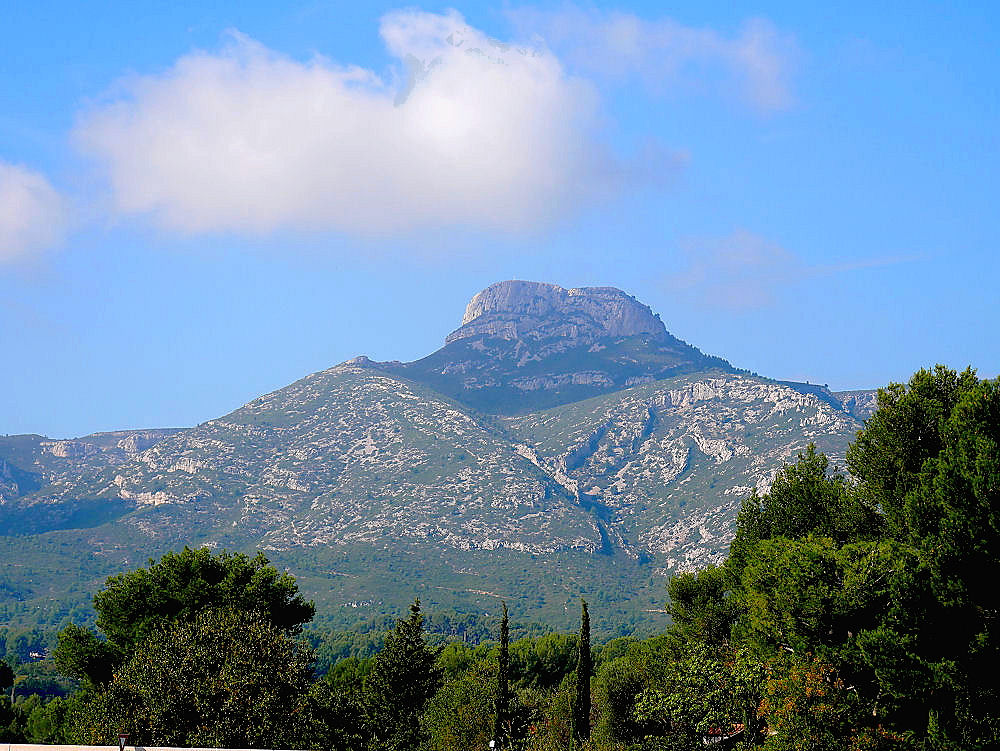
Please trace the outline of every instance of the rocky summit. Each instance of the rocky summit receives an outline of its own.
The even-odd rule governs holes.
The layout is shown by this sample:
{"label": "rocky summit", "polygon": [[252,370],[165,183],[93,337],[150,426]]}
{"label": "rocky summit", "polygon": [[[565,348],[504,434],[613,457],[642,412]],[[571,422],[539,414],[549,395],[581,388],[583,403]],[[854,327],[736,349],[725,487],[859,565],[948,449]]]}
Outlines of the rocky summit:
{"label": "rocky summit", "polygon": [[437,352],[411,363],[378,363],[360,356],[254,400],[234,412],[188,429],[106,434],[64,442],[26,435],[0,438],[0,555],[21,562],[3,582],[7,620],[55,618],[83,605],[102,577],[184,544],[265,551],[293,573],[317,601],[321,620],[340,625],[401,608],[415,593],[428,603],[490,613],[503,597],[520,618],[558,623],[573,618],[575,598],[585,594],[624,630],[652,628],[662,616],[663,584],[668,573],[703,565],[724,557],[740,501],[755,488],[766,490],[777,470],[813,441],[837,463],[873,405],[870,392],[832,393],[819,386],[771,380],[741,370],[672,336],[651,309],[614,287],[570,289],[523,280],[495,284],[472,297],[460,324]]}
{"label": "rocky summit", "polygon": [[648,335],[661,339],[668,337],[665,327],[650,308],[618,289],[609,287],[564,289],[555,285],[525,281],[513,280],[494,284],[473,297],[466,308],[461,327],[446,337],[446,343],[469,338],[484,337],[514,341],[535,340],[559,337],[575,344],[592,343],[600,338]]}
{"label": "rocky summit", "polygon": [[726,360],[708,355],[669,334],[657,315],[628,294],[610,287],[571,289],[536,282],[506,281],[491,286],[471,298],[459,328],[446,337],[443,349],[412,363],[371,363],[383,369],[424,384],[476,410],[506,416],[572,403],[589,397],[684,373],[714,369],[737,372]]}

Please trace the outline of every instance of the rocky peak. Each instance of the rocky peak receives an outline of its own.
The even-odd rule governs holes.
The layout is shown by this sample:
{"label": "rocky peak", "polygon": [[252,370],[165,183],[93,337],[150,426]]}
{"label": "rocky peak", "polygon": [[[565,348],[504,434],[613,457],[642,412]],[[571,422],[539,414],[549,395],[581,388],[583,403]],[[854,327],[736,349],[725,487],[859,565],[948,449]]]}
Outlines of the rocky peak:
{"label": "rocky peak", "polygon": [[623,291],[612,287],[598,287],[565,289],[556,285],[516,280],[495,283],[474,296],[468,304],[460,327],[446,338],[446,343],[481,336],[508,340],[543,339],[551,337],[564,337],[582,342],[607,337],[647,334],[659,338],[667,338],[665,327],[651,309]]}

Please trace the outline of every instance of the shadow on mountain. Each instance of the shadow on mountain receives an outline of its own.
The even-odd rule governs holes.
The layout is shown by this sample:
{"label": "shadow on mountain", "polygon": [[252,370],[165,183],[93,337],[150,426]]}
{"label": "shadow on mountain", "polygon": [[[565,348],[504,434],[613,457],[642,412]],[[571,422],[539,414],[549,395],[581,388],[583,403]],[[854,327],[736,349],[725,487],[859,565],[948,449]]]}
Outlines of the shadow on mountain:
{"label": "shadow on mountain", "polygon": [[0,507],[0,536],[22,536],[39,534],[54,531],[95,528],[118,519],[134,510],[134,506],[131,502],[120,499],[93,499],[57,504],[38,504],[27,506]]}

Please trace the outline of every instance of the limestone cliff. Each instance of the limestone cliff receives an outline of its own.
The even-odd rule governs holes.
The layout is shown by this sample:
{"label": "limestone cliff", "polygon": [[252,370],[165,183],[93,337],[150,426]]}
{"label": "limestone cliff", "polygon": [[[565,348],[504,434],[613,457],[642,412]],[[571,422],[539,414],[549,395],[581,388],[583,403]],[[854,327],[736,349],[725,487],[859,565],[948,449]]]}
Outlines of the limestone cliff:
{"label": "limestone cliff", "polygon": [[447,343],[482,335],[504,340],[537,339],[560,337],[582,342],[590,342],[603,337],[650,335],[657,339],[666,339],[667,333],[663,324],[649,308],[621,290],[611,287],[575,288],[565,289],[556,285],[528,281],[512,280],[494,284],[475,295],[467,306],[461,327],[445,338]]}
{"label": "limestone cliff", "polygon": [[612,287],[570,288],[529,281],[512,280],[494,284],[475,295],[467,306],[461,326],[447,337],[444,348],[413,363],[376,363],[357,357],[351,364],[370,365],[418,382],[482,412],[509,415],[565,404],[679,374],[713,369],[736,372],[727,361],[706,354],[671,335],[650,308],[621,290]]}

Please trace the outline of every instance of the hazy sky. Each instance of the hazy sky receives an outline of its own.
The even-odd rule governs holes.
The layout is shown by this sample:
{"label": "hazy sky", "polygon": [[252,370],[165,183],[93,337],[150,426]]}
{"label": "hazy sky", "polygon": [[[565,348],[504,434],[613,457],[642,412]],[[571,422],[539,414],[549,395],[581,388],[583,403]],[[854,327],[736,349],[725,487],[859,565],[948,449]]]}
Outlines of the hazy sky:
{"label": "hazy sky", "polygon": [[763,375],[825,383],[836,389],[876,387],[938,362],[995,377],[1000,359],[1000,263],[997,259],[1000,156],[1000,13],[994,3],[901,3],[705,2],[601,4],[435,4],[216,2],[55,3],[38,0],[0,9],[0,433],[39,433],[62,437],[110,429],[190,425],[218,416],[263,393],[362,353],[376,359],[414,360],[440,347],[474,293],[497,280],[519,278],[575,286],[619,286],[655,309],[675,336]]}

